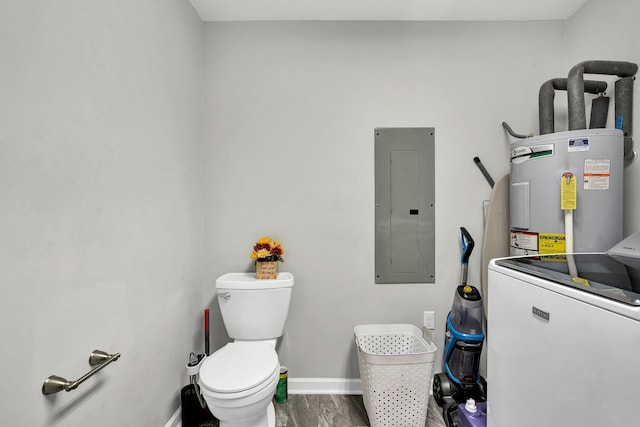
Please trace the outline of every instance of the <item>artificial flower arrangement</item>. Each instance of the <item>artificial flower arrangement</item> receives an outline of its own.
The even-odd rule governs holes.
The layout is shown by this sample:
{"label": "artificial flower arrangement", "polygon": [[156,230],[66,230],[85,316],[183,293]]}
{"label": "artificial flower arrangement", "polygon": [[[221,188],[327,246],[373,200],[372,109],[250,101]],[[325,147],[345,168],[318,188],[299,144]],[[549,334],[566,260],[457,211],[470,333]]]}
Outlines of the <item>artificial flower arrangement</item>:
{"label": "artificial flower arrangement", "polygon": [[277,276],[277,262],[284,262],[282,255],[284,254],[284,250],[278,241],[272,241],[270,237],[267,236],[260,239],[253,247],[251,258],[255,260],[256,268],[256,277],[259,279],[275,279]]}
{"label": "artificial flower arrangement", "polygon": [[281,245],[278,241],[272,241],[270,237],[267,236],[260,239],[253,247],[253,251],[251,255],[252,260],[253,258],[257,262],[284,262],[282,255],[285,253]]}

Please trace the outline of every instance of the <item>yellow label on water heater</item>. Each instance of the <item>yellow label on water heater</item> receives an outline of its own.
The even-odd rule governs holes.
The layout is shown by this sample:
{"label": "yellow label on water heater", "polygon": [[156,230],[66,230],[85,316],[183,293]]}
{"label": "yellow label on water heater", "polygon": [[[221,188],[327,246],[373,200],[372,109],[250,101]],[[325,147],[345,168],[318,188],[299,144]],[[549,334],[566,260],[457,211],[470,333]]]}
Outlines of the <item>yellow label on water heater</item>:
{"label": "yellow label on water heater", "polygon": [[539,254],[543,255],[552,254],[564,253],[566,245],[565,244],[565,235],[556,233],[539,233]]}
{"label": "yellow label on water heater", "polygon": [[575,210],[577,206],[577,181],[575,176],[571,175],[570,177],[563,176],[561,180],[561,209],[566,210]]}

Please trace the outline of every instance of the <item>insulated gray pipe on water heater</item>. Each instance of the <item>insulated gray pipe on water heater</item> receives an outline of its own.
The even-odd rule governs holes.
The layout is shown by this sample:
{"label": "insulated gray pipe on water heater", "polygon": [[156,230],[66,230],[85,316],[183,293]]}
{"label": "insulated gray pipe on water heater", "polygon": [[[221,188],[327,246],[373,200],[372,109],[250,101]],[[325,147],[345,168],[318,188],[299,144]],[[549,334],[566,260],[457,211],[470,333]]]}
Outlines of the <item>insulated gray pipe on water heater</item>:
{"label": "insulated gray pipe on water heater", "polygon": [[[554,117],[555,113],[554,108],[555,90],[561,90],[566,91],[568,78],[555,78],[547,81],[541,85],[539,92],[539,129],[540,135],[547,134],[555,132],[555,124]],[[602,81],[596,81],[588,80],[584,82],[584,92],[594,94],[604,93],[608,86],[606,82]]]}
{"label": "insulated gray pipe on water heater", "polygon": [[633,92],[633,85],[634,77],[629,76],[622,78],[615,83],[615,106],[616,126],[622,130],[624,135],[624,152],[625,160],[630,161],[636,156],[633,150],[632,130]]}
{"label": "insulated gray pipe on water heater", "polygon": [[[634,63],[614,61],[585,61],[574,66],[569,72],[567,81],[569,124],[569,130],[586,129],[586,120],[584,98],[585,85],[584,78],[585,73],[591,74],[614,75],[621,77],[632,77],[638,72],[638,66]],[[625,104],[624,111],[629,112],[633,109],[627,105],[632,103],[631,92],[625,86],[625,90],[616,95],[616,106]],[[624,121],[625,125],[630,122],[631,117],[624,117]],[[618,117],[621,112],[617,110],[616,117]]]}
{"label": "insulated gray pipe on water heater", "polygon": [[633,158],[632,124],[633,98],[633,76],[638,72],[638,66],[633,63],[618,61],[608,61],[594,60],[581,62],[573,67],[569,72],[567,82],[569,125],[569,130],[586,129],[586,118],[584,98],[585,85],[584,74],[591,74],[614,75],[622,78],[615,83],[615,115],[616,127],[624,132],[624,156],[627,161]]}

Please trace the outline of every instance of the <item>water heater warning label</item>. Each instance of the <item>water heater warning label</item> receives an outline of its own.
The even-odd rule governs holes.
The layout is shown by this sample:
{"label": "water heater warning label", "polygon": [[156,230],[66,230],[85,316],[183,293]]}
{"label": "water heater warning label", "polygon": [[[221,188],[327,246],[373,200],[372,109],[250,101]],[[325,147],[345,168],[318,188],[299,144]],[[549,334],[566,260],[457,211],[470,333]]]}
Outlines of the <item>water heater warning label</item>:
{"label": "water heater warning label", "polygon": [[551,254],[564,253],[566,245],[565,242],[565,234],[549,233],[539,233],[539,254]]}
{"label": "water heater warning label", "polygon": [[519,231],[511,230],[511,249],[510,251],[512,256],[521,255],[534,255],[538,253],[538,233],[532,232]]}
{"label": "water heater warning label", "polygon": [[610,182],[610,159],[585,159],[584,166],[584,190],[608,190]]}

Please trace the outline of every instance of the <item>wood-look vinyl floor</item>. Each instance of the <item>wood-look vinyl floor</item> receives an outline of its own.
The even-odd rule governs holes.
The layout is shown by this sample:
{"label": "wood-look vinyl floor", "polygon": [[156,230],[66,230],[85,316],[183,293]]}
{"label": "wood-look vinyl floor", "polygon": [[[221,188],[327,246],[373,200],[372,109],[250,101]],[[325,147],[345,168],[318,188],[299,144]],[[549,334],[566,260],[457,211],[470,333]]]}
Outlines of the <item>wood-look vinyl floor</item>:
{"label": "wood-look vinyl floor", "polygon": [[[287,402],[280,404],[274,401],[276,413],[276,427],[369,427],[370,425],[361,395],[314,395],[294,394],[289,396]],[[431,396],[430,398],[425,427],[446,427],[442,416],[442,412]],[[218,427],[218,421],[202,424],[201,427]]]}

